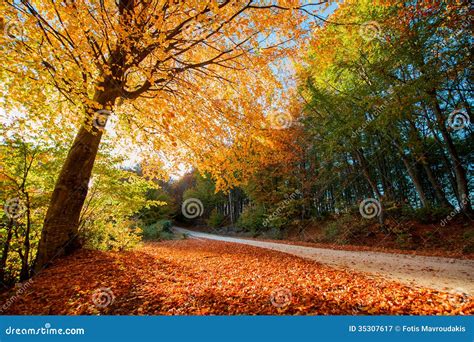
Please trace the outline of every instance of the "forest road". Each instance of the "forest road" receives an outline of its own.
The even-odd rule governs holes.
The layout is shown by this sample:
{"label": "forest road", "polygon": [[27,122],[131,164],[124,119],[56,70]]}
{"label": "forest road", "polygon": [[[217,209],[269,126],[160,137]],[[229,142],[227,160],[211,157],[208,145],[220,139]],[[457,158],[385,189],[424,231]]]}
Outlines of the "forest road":
{"label": "forest road", "polygon": [[175,232],[186,234],[191,238],[208,239],[243,244],[277,251],[308,259],[337,268],[360,271],[390,280],[395,280],[413,286],[420,286],[455,293],[466,294],[470,296],[474,296],[474,260],[466,260],[450,258],[388,253],[367,251],[350,251],[301,246],[223,236],[193,231],[177,227],[172,227]]}

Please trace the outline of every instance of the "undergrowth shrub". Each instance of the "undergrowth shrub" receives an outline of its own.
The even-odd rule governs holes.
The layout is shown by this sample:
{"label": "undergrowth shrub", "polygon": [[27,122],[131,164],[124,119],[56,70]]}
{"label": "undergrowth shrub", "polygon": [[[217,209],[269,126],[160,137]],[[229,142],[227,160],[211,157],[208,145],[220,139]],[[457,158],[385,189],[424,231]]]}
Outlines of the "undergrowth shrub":
{"label": "undergrowth shrub", "polygon": [[87,230],[84,231],[83,236],[84,244],[86,248],[108,251],[121,251],[131,249],[138,245],[141,239],[142,230],[138,227],[134,226],[133,221],[128,221],[116,222],[98,222],[94,225],[90,225]]}
{"label": "undergrowth shrub", "polygon": [[263,206],[259,205],[254,205],[256,206],[251,206],[245,207],[236,224],[240,228],[241,228],[245,231],[254,233],[258,230],[264,228],[265,210]]}
{"label": "undergrowth shrub", "polygon": [[152,224],[147,225],[143,227],[142,240],[156,240],[158,241],[163,240],[168,240],[173,238],[173,233],[171,230],[172,225],[171,221],[167,220],[160,220]]}
{"label": "undergrowth shrub", "polygon": [[206,222],[207,222],[207,225],[213,228],[217,228],[222,226],[224,222],[225,218],[224,215],[218,212],[217,209],[213,209],[211,212],[209,217]]}
{"label": "undergrowth shrub", "polygon": [[345,244],[357,242],[357,238],[364,234],[368,232],[367,228],[370,221],[368,221],[358,218],[352,214],[348,213],[340,215],[333,219],[327,221],[323,229],[323,236],[322,241],[332,243]]}

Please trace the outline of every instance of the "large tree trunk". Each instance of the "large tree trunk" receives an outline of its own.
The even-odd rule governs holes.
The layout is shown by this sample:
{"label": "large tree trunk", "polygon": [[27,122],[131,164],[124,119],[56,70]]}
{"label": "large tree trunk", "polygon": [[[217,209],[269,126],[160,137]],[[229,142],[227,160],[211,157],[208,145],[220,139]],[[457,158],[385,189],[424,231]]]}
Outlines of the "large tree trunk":
{"label": "large tree trunk", "polygon": [[[55,186],[45,219],[41,237],[38,248],[38,252],[34,267],[36,273],[49,265],[55,258],[66,255],[77,249],[81,246],[78,234],[79,221],[82,208],[87,195],[90,178],[102,135],[103,122],[100,127],[91,126],[89,121],[89,127],[81,126],[67,157]],[[103,92],[97,92],[94,98],[98,108],[87,110],[89,120],[97,119],[95,115],[96,110],[109,107],[114,101],[115,97]],[[103,87],[107,90],[107,84]]]}
{"label": "large tree trunk", "polygon": [[54,258],[65,255],[80,247],[78,236],[78,229],[80,213],[87,194],[91,173],[97,153],[102,133],[97,131],[94,133],[81,126],[67,157],[55,186],[47,213],[45,219],[41,239],[39,244],[37,258],[35,264],[35,272],[39,271],[48,265]]}
{"label": "large tree trunk", "polygon": [[[99,77],[102,81],[98,82],[93,98],[93,106],[86,106],[86,121],[77,134],[63,166],[55,186],[45,219],[34,268],[36,273],[49,265],[55,258],[68,254],[81,246],[78,235],[79,221],[83,205],[87,195],[91,174],[106,121],[100,123],[99,127],[91,125],[90,120],[97,120],[97,111],[111,109],[116,99],[123,95],[121,86],[118,81],[122,80],[126,71],[125,64],[126,51],[124,49],[123,41],[119,41],[116,48],[112,51],[107,61],[108,73]],[[133,27],[132,14],[136,4],[136,0],[118,0],[119,12],[119,25],[125,27]],[[128,99],[134,99],[141,95],[146,87],[130,93]]]}

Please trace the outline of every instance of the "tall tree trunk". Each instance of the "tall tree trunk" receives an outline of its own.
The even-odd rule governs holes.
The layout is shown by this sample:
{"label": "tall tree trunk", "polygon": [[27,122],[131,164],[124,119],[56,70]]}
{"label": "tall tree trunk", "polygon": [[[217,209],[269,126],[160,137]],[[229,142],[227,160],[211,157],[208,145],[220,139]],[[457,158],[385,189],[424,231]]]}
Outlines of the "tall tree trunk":
{"label": "tall tree trunk", "polygon": [[401,152],[400,155],[409,175],[412,180],[423,207],[429,207],[430,205],[425,192],[421,183],[421,181],[417,171],[410,163],[410,162],[403,152]]}
{"label": "tall tree trunk", "polygon": [[395,197],[392,183],[390,180],[390,175],[389,168],[386,166],[390,164],[388,163],[387,162],[386,157],[387,156],[383,155],[377,157],[377,162],[380,172],[382,185],[384,189],[384,199],[387,201],[393,201]]}
{"label": "tall tree trunk", "polygon": [[[88,130],[82,125],[77,134],[55,185],[44,223],[36,260],[34,266],[34,271],[38,272],[49,265],[54,258],[65,255],[80,247],[78,235],[79,220],[83,204],[87,195],[90,178],[106,121],[101,123],[99,128],[93,126]],[[126,71],[125,46],[129,48],[123,40],[119,39],[116,48],[111,52],[107,62],[109,72],[99,77],[99,81],[94,93],[92,106],[88,105],[85,109],[86,119],[86,126],[90,127],[90,120],[96,120],[97,111],[111,109],[116,99],[124,94],[118,81],[122,80]],[[118,26],[127,27],[133,27],[133,13],[137,2],[133,0],[119,0],[117,3],[119,11]],[[128,97],[133,100],[144,91],[139,89]]]}
{"label": "tall tree trunk", "polygon": [[[102,134],[102,130],[104,123],[99,127],[93,126],[89,128],[81,126],[70,149],[55,186],[46,215],[33,271],[38,272],[49,265],[55,258],[69,254],[81,246],[78,234],[79,221],[82,208],[87,195],[92,170],[98,150]],[[97,110],[108,108],[112,105],[116,97],[106,92],[97,91],[94,98],[97,108],[85,110],[89,120],[96,120],[95,114]],[[103,89],[109,89],[110,85],[104,84]]]}
{"label": "tall tree trunk", "polygon": [[436,97],[436,92],[432,92],[431,95],[433,103],[433,107],[436,117],[439,128],[445,142],[447,148],[448,154],[452,162],[452,166],[455,174],[458,198],[459,205],[462,210],[467,213],[470,213],[472,210],[469,194],[466,171],[463,167],[459,156],[450,135],[446,128],[445,123],[442,112]]}
{"label": "tall tree trunk", "polygon": [[30,242],[31,220],[31,207],[30,198],[28,192],[24,192],[26,200],[26,210],[27,218],[26,227],[23,246],[24,250],[21,262],[20,281],[26,281],[30,276],[29,253],[30,255]]}
{"label": "tall tree trunk", "polygon": [[399,153],[398,153],[414,185],[419,198],[423,207],[429,207],[430,205],[424,189],[423,188],[419,175],[415,167],[411,163],[411,162],[405,153],[403,147],[397,141],[393,140],[392,141],[393,146],[397,149]]}
{"label": "tall tree trunk", "polygon": [[228,196],[229,206],[229,213],[232,227],[234,224],[234,211],[232,203],[232,190],[229,190]]}
{"label": "tall tree trunk", "polygon": [[[450,183],[455,196],[457,198],[459,197],[456,182],[455,176],[452,171],[453,171],[451,167],[451,162],[446,155],[445,144],[441,140],[438,135],[438,133],[432,125],[428,125],[428,127],[433,136],[434,139],[440,148],[441,155],[446,168],[446,176]],[[423,104],[423,110],[425,114],[425,118],[430,121],[429,115],[425,104]]]}
{"label": "tall tree trunk", "polygon": [[[429,162],[429,157],[424,151],[420,154],[422,155],[417,158],[420,162],[427,176],[430,183],[434,190],[436,198],[440,206],[448,208],[452,208],[452,206],[447,199],[442,187],[439,183],[436,177],[432,171],[431,166]],[[412,130],[415,141],[423,147],[423,151],[429,150],[425,144],[425,141],[420,137],[420,133],[415,124],[412,120],[408,120],[410,128]]]}
{"label": "tall tree trunk", "polygon": [[380,212],[378,216],[378,220],[381,225],[385,224],[384,223],[384,213],[382,196],[379,190],[375,181],[373,181],[369,171],[367,160],[366,160],[364,155],[362,149],[356,149],[355,151],[356,157],[360,164],[362,168],[363,173],[377,198],[379,202],[380,206]]}
{"label": "tall tree trunk", "polygon": [[55,186],[46,215],[42,233],[38,248],[37,258],[35,264],[35,272],[39,271],[48,265],[54,258],[65,255],[80,247],[80,243],[78,237],[78,229],[80,213],[87,194],[89,181],[101,138],[101,131],[94,134],[81,126],[67,157]]}
{"label": "tall tree trunk", "polygon": [[452,208],[452,206],[447,199],[441,186],[432,171],[430,166],[427,162],[423,161],[422,160],[422,165],[427,175],[428,179],[432,186],[435,192],[435,195],[439,203],[442,207],[451,208]]}
{"label": "tall tree trunk", "polygon": [[380,200],[382,196],[375,182],[372,178],[369,171],[366,159],[365,158],[361,149],[358,149],[355,151],[356,157],[362,169],[364,175],[370,186],[372,190],[379,200]]}
{"label": "tall tree trunk", "polygon": [[0,259],[0,282],[3,284],[5,281],[5,276],[6,264],[8,257],[11,240],[13,236],[13,227],[14,221],[15,220],[11,219],[8,221],[7,230],[7,235],[3,247],[2,255]]}

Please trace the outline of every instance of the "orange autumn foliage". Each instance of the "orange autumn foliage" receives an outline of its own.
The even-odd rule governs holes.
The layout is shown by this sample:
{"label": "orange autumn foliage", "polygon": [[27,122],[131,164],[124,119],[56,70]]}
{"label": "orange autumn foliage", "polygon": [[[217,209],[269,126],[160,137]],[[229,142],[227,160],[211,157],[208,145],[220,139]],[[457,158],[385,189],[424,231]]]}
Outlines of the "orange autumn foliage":
{"label": "orange autumn foliage", "polygon": [[236,0],[226,1],[179,1],[159,0],[138,2],[126,0],[55,2],[33,0],[20,2],[2,2],[0,9],[5,34],[1,36],[0,78],[6,99],[6,111],[25,110],[31,118],[38,119],[51,130],[58,129],[54,123],[59,119],[77,127],[83,125],[91,129],[93,122],[90,111],[104,106],[96,98],[103,98],[112,113],[108,129],[113,129],[119,138],[139,147],[136,151],[144,161],[144,171],[152,176],[164,176],[163,168],[181,163],[194,165],[220,179],[218,189],[239,184],[260,165],[271,163],[276,156],[286,158],[287,148],[278,137],[284,134],[268,122],[294,121],[287,86],[276,75],[282,60],[294,54],[306,30],[303,23],[334,1],[324,1],[309,5],[299,1],[283,0],[268,3]]}
{"label": "orange autumn foliage", "polygon": [[[82,250],[71,256],[56,262],[54,266],[33,279],[32,283],[7,311],[8,314],[66,314],[70,315],[115,314],[203,315],[268,314],[318,314],[375,314],[379,315],[396,314],[434,315],[439,314],[474,314],[474,304],[471,298],[424,288],[414,288],[395,282],[367,276],[361,273],[341,270],[279,252],[243,245],[212,241],[182,240],[147,244],[139,250],[122,253],[109,253]],[[105,297],[104,305],[95,303],[92,296],[101,288]],[[13,292],[4,295],[2,299],[12,296]]]}

